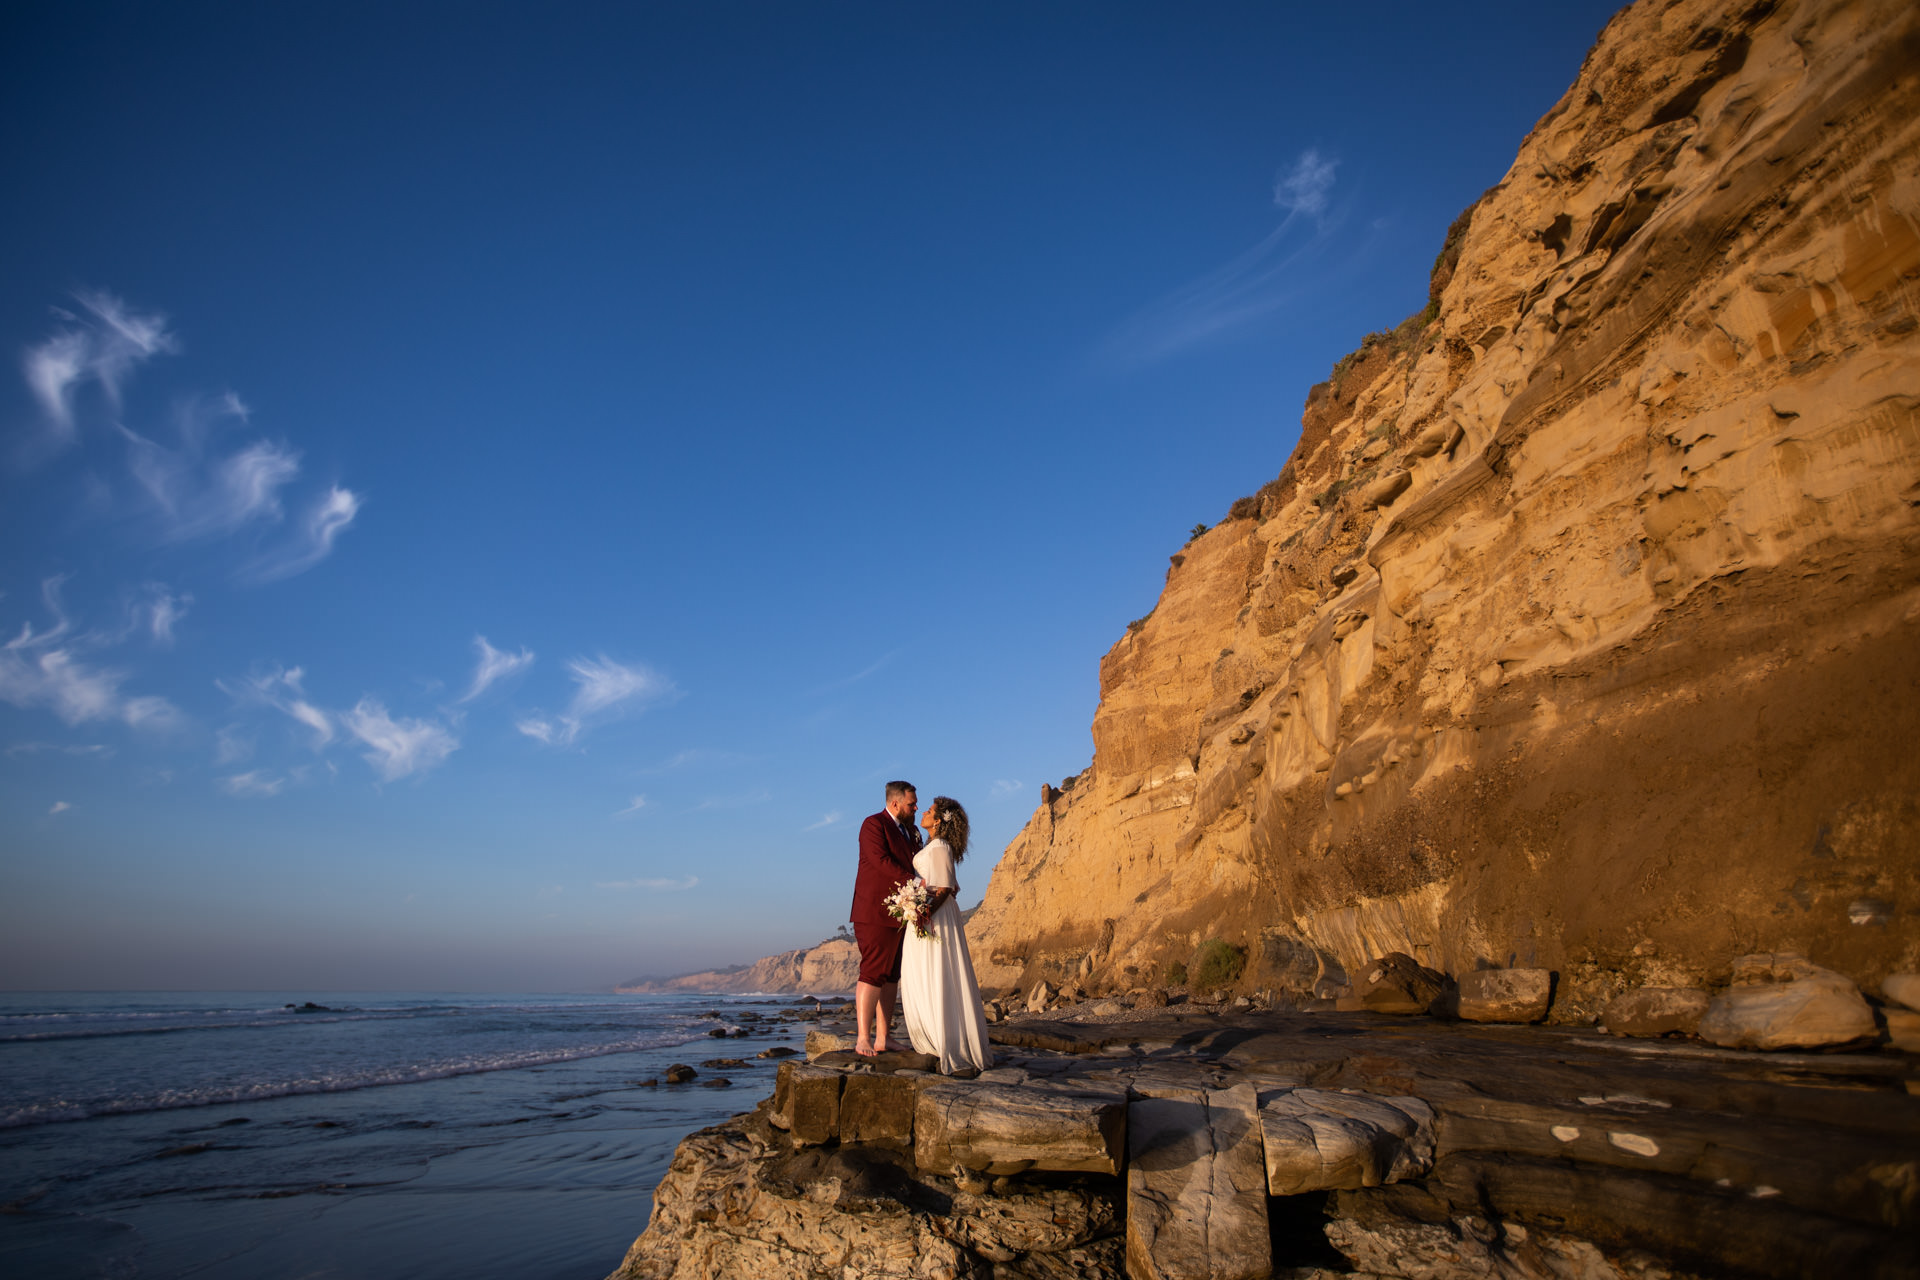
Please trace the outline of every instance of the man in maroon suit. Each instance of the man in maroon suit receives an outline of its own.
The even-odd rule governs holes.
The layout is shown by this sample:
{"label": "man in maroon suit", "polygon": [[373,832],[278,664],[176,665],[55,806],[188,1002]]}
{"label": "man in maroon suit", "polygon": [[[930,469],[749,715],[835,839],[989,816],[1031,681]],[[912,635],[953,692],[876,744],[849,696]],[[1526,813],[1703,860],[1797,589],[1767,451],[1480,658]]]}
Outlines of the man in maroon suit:
{"label": "man in maroon suit", "polygon": [[912,861],[921,844],[914,820],[918,801],[913,785],[904,781],[892,781],[886,785],[886,809],[865,819],[859,833],[858,871],[850,916],[861,959],[855,998],[857,1022],[856,1053],[868,1056],[888,1049],[889,1019],[894,1006],[900,974],[904,926],[886,913],[885,900],[904,882],[916,876]]}

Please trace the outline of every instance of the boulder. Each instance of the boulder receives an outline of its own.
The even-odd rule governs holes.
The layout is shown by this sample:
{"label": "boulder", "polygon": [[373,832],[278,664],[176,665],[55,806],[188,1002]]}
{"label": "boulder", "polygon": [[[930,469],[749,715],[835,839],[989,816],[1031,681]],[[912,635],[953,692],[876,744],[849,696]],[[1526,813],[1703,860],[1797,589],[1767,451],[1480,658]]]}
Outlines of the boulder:
{"label": "boulder", "polygon": [[1749,955],[1734,961],[1732,985],[1723,994],[1713,998],[1697,1029],[1701,1038],[1723,1047],[1769,1050],[1833,1046],[1873,1037],[1878,1033],[1870,1009],[1851,981],[1792,952]]}
{"label": "boulder", "polygon": [[853,1036],[836,1032],[815,1029],[807,1033],[805,1052],[810,1061],[827,1053],[852,1050],[854,1043]]}
{"label": "boulder", "polygon": [[1612,1034],[1637,1037],[1655,1037],[1673,1033],[1694,1034],[1710,1003],[1708,992],[1697,988],[1645,987],[1617,996],[1605,1006],[1601,1021]]}
{"label": "boulder", "polygon": [[1027,997],[1026,1006],[1028,1012],[1043,1012],[1058,998],[1058,990],[1050,983],[1043,980],[1034,985]]}
{"label": "boulder", "polygon": [[1144,1008],[1162,1008],[1168,1006],[1168,994],[1163,988],[1149,988],[1134,994],[1135,1007]]}
{"label": "boulder", "polygon": [[839,1071],[788,1061],[780,1063],[774,1097],[767,1117],[771,1124],[788,1132],[796,1144],[817,1145],[838,1137],[841,1092],[848,1075]]}
{"label": "boulder", "polygon": [[1273,1273],[1267,1210],[1267,1179],[1263,1164],[1260,1120],[1254,1088],[1245,1084],[1222,1090],[1191,1090],[1182,1095],[1135,1100],[1128,1109],[1128,1145],[1126,1251],[1128,1275],[1135,1280],[1258,1280]]}
{"label": "boulder", "polygon": [[1477,1022],[1528,1023],[1544,1020],[1548,1012],[1552,990],[1552,973],[1544,969],[1485,969],[1464,973],[1458,980],[1458,1017]]}
{"label": "boulder", "polygon": [[999,1175],[1021,1173],[1030,1169],[1118,1174],[1124,1165],[1127,1100],[1123,1090],[1052,1088],[932,1079],[920,1081],[913,1122],[915,1163],[927,1171],[946,1175],[956,1167]]}
{"label": "boulder", "polygon": [[798,1051],[786,1046],[773,1046],[758,1053],[756,1057],[763,1059],[779,1059],[796,1055]]}
{"label": "boulder", "polygon": [[1888,999],[1910,1010],[1920,1011],[1920,974],[1904,972],[1888,975],[1881,983],[1882,994]]}
{"label": "boulder", "polygon": [[665,1081],[669,1084],[677,1084],[692,1080],[697,1076],[697,1072],[691,1067],[684,1064],[673,1064],[668,1067],[664,1074]]}
{"label": "boulder", "polygon": [[840,1096],[839,1135],[842,1142],[877,1145],[904,1151],[912,1149],[913,1121],[917,1091],[912,1077],[890,1074],[848,1074]]}
{"label": "boulder", "polygon": [[1268,1190],[1274,1195],[1377,1186],[1424,1175],[1432,1168],[1435,1147],[1434,1112],[1418,1098],[1400,1096],[1384,1097],[1301,1088],[1269,1100],[1260,1110]]}
{"label": "boulder", "polygon": [[1359,1000],[1362,1008],[1375,1012],[1401,1014],[1424,1014],[1448,988],[1448,980],[1445,975],[1421,965],[1405,953],[1393,952],[1374,961],[1363,971]]}

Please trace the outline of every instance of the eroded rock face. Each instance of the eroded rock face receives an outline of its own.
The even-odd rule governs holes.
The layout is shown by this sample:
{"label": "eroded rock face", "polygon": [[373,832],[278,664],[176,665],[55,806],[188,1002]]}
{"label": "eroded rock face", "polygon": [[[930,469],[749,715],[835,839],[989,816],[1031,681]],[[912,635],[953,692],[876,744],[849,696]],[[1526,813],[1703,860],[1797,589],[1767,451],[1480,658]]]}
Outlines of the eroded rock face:
{"label": "eroded rock face", "polygon": [[710,1280],[714,1277],[863,1277],[872,1280],[952,1280],[973,1275],[1121,1280],[1120,1204],[1115,1180],[1057,1178],[1043,1186],[1005,1185],[991,1196],[912,1169],[906,1158],[881,1148],[809,1149],[790,1153],[760,1115],[749,1115],[691,1135],[681,1143],[655,1196],[652,1220],[609,1280]]}
{"label": "eroded rock face", "polygon": [[1103,659],[1092,766],[1044,798],[1000,863],[969,933],[982,983],[1020,988],[1077,976],[1094,992],[1141,986],[1213,937],[1248,949],[1239,989],[1342,997],[1371,959],[1398,950],[1435,969],[1545,968],[1561,975],[1552,1018],[1591,1022],[1611,998],[1635,987],[1717,987],[1730,957],[1759,948],[1799,950],[1872,991],[1889,972],[1920,969],[1920,751],[1920,324],[1920,11],[1904,0],[1681,1],[1630,5],[1609,24],[1566,95],[1524,140],[1512,169],[1473,208],[1436,278],[1435,313],[1361,349],[1309,396],[1299,446],[1277,480],[1179,553],[1159,602]]}
{"label": "eroded rock face", "polygon": [[831,994],[852,992],[857,982],[859,959],[856,943],[837,937],[811,947],[765,957],[742,969],[706,971],[664,979],[639,980],[614,988],[619,993],[692,992],[739,992]]}

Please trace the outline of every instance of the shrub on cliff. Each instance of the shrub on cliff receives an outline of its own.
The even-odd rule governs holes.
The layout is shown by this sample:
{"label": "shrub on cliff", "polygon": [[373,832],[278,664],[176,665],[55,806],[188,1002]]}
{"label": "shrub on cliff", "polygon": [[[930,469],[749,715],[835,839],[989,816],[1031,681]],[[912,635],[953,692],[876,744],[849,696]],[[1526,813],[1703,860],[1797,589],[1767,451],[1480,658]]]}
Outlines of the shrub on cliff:
{"label": "shrub on cliff", "polygon": [[1246,964],[1246,949],[1217,939],[1209,939],[1198,948],[1194,956],[1191,970],[1193,983],[1196,988],[1211,990],[1227,986],[1240,976]]}

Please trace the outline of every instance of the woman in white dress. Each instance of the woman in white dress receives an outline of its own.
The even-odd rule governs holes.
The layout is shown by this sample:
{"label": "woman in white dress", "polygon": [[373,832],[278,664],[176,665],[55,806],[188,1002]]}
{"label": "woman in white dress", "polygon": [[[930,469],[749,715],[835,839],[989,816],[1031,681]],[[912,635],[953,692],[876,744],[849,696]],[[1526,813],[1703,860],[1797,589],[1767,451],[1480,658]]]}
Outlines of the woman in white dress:
{"label": "woman in white dress", "polygon": [[957,900],[959,889],[954,868],[966,851],[969,820],[956,801],[940,795],[931,802],[921,820],[931,839],[913,859],[916,872],[929,888],[934,902],[924,923],[931,936],[919,937],[915,927],[905,930],[901,969],[900,993],[905,1023],[916,1051],[936,1056],[941,1073],[983,1069],[991,1065],[986,1021]]}

